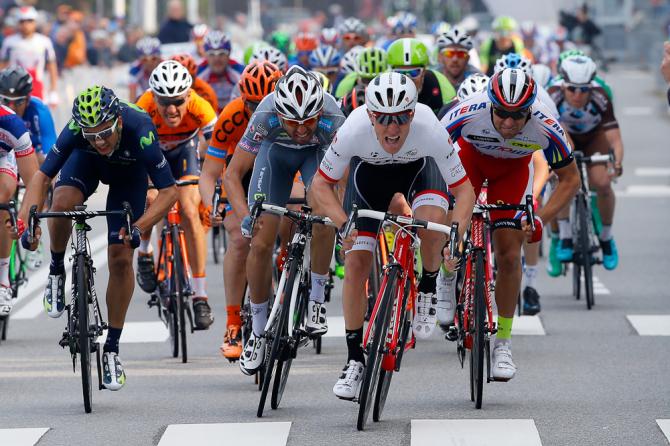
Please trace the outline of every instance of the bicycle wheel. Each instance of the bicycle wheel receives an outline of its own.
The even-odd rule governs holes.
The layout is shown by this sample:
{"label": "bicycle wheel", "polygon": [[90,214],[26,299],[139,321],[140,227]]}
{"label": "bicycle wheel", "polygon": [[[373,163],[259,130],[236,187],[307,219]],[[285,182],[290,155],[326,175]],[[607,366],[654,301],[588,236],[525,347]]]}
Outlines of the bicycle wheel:
{"label": "bicycle wheel", "polygon": [[88,277],[89,271],[86,257],[80,253],[77,258],[76,269],[76,294],[77,298],[78,324],[77,332],[81,369],[81,374],[83,395],[85,412],[90,413],[92,409],[92,388],[91,365],[91,338],[89,334],[89,302],[91,290],[90,291]]}
{"label": "bicycle wheel", "polygon": [[213,259],[215,264],[219,264],[219,255],[221,247],[221,239],[219,235],[221,228],[220,226],[213,226],[211,231],[212,239],[212,249]]}
{"label": "bicycle wheel", "polygon": [[173,258],[172,277],[171,279],[174,283],[176,306],[175,318],[178,317],[179,335],[179,342],[181,345],[181,351],[182,363],[187,363],[188,358],[186,337],[187,331],[186,322],[186,298],[184,295],[184,267],[180,241],[180,232],[178,226],[174,225],[171,230],[173,253]]}
{"label": "bicycle wheel", "polygon": [[592,264],[591,236],[588,222],[589,218],[588,213],[588,208],[585,199],[580,196],[577,201],[577,213],[579,221],[579,231],[578,235],[579,245],[579,256],[582,269],[583,267],[584,277],[585,298],[587,306],[587,309],[591,309],[594,303]]}
{"label": "bicycle wheel", "polygon": [[0,340],[5,341],[7,333],[9,321],[9,317],[5,316],[6,317],[0,318],[0,325],[2,326],[0,336]]}
{"label": "bicycle wheel", "polygon": [[485,281],[483,251],[477,249],[474,253],[474,265],[475,269],[474,278],[473,314],[474,318],[471,327],[472,338],[471,361],[471,392],[473,393],[475,405],[477,409],[481,409],[482,403],[483,386],[484,358],[486,335],[486,328]]}
{"label": "bicycle wheel", "polygon": [[399,278],[397,268],[390,268],[388,273],[386,286],[383,291],[379,307],[374,319],[369,322],[373,327],[368,340],[366,347],[368,353],[367,362],[359,398],[359,409],[357,423],[357,430],[364,430],[373,400],[374,395],[379,379],[382,359],[385,347],[385,339],[391,315],[393,304],[393,299],[396,297]]}

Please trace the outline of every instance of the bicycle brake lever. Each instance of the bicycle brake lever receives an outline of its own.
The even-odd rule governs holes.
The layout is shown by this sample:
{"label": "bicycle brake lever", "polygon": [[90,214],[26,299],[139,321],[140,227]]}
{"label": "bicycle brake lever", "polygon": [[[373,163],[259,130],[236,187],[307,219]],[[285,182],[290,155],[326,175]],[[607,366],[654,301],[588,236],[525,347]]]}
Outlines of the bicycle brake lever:
{"label": "bicycle brake lever", "polygon": [[352,207],[352,210],[345,224],[344,229],[341,233],[342,238],[346,238],[349,234],[355,221],[357,218],[358,207],[354,204]]}
{"label": "bicycle brake lever", "polygon": [[530,226],[532,231],[535,231],[535,218],[534,209],[533,196],[529,194],[530,195],[526,195],[525,199],[526,203],[526,214],[527,222]]}
{"label": "bicycle brake lever", "polygon": [[458,230],[459,226],[458,222],[453,222],[451,226],[451,230],[449,240],[450,247],[449,245],[450,258],[454,258],[454,257],[456,253],[456,247],[458,239]]}
{"label": "bicycle brake lever", "polygon": [[39,220],[36,216],[37,209],[37,205],[34,205],[30,207],[29,216],[28,227],[30,239],[33,239],[35,234],[35,230],[39,224]]}

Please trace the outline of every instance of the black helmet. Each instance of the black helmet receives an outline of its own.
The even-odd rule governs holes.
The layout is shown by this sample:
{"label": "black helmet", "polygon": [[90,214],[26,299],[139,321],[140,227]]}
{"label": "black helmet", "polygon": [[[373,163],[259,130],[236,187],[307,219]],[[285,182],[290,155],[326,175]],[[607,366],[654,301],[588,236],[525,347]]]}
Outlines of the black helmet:
{"label": "black helmet", "polygon": [[26,96],[32,92],[33,88],[33,83],[31,75],[22,67],[14,65],[5,69],[0,72],[0,94],[14,96],[12,97]]}
{"label": "black helmet", "polygon": [[365,90],[357,87],[343,97],[341,101],[340,107],[345,117],[348,117],[351,112],[359,106],[365,104]]}

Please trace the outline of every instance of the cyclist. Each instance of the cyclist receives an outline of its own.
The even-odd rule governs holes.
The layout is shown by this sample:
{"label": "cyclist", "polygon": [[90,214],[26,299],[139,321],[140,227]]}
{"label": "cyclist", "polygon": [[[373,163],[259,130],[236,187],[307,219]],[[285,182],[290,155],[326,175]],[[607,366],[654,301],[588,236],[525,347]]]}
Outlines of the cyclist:
{"label": "cyclist", "polygon": [[[552,86],[549,91],[557,106],[560,116],[560,122],[564,125],[576,146],[588,156],[598,152],[605,154],[614,149],[614,172],[610,174],[606,165],[589,165],[588,170],[590,186],[596,190],[598,199],[598,207],[602,221],[602,229],[599,235],[600,243],[603,253],[603,266],[608,270],[614,270],[618,263],[618,253],[611,231],[615,207],[615,195],[611,185],[612,178],[621,176],[623,168],[624,147],[618,123],[614,115],[613,105],[604,89],[593,84],[597,66],[588,56],[572,56],[562,61],[560,71],[562,81],[557,85]],[[556,253],[559,260],[570,261],[573,255],[572,236],[572,228],[567,218],[561,218],[558,222],[559,226],[560,242]]]}
{"label": "cyclist", "polygon": [[[0,203],[6,203],[14,197],[18,183],[18,174],[27,185],[38,169],[39,165],[29,134],[22,119],[9,108],[3,105],[0,109]],[[9,268],[12,241],[8,229],[3,226],[0,230],[0,316],[5,316],[9,314],[13,305],[13,295],[10,287]],[[7,214],[3,210],[0,214],[3,222],[9,221]]]}
{"label": "cyclist", "polygon": [[579,186],[579,175],[563,129],[552,116],[548,107],[537,99],[535,82],[520,69],[505,68],[492,77],[485,92],[474,95],[450,111],[441,121],[460,148],[459,155],[478,195],[484,180],[488,180],[488,203],[524,203],[526,194],[531,193],[533,175],[531,159],[534,152],[542,151],[560,182],[551,198],[537,213],[534,233],[521,214],[511,211],[496,211],[491,213],[493,224],[493,244],[497,267],[495,295],[498,310],[497,333],[493,351],[492,376],[497,380],[506,381],[514,377],[516,369],[511,352],[511,335],[513,318],[521,281],[521,248],[525,238],[531,242],[540,241],[543,221],[552,219],[573,197]]}
{"label": "cyclist", "polygon": [[482,72],[490,76],[493,74],[495,61],[505,54],[511,53],[522,54],[524,51],[523,41],[515,34],[517,30],[517,22],[512,17],[506,16],[499,16],[492,23],[493,36],[483,41],[479,51],[481,67]]}
{"label": "cyclist", "polygon": [[196,76],[197,69],[197,65],[193,57],[188,54],[173,55],[171,59],[176,61],[183,65],[188,71],[192,79],[192,88],[197,94],[208,102],[214,110],[218,110],[218,100],[215,92],[211,85],[202,79]]}
{"label": "cyclist", "polygon": [[274,47],[268,46],[264,46],[266,47],[259,48],[253,52],[250,58],[249,63],[266,60],[279,68],[282,73],[286,72],[288,68],[288,60],[285,54],[278,49]]}
{"label": "cyclist", "polygon": [[347,74],[339,83],[335,93],[336,98],[341,98],[355,88],[356,86],[364,88],[377,75],[387,70],[388,66],[386,52],[380,48],[365,48],[359,53],[357,61],[357,71]]}
{"label": "cyclist", "polygon": [[370,38],[365,25],[361,20],[355,17],[349,17],[341,24],[339,32],[342,37],[342,49],[345,54],[347,52],[355,46],[365,46],[369,42]]}
{"label": "cyclist", "polygon": [[[267,203],[283,206],[287,203],[296,172],[300,171],[304,184],[309,186],[326,147],[330,143],[344,118],[332,96],[325,94],[318,80],[298,66],[293,66],[277,83],[274,92],[265,97],[254,113],[225,173],[224,182],[231,204],[241,223],[242,233],[250,237],[249,207],[258,197],[264,197]],[[262,366],[266,345],[264,330],[268,314],[268,302],[271,285],[271,271],[269,267],[278,231],[279,219],[272,215],[262,215],[252,239],[246,267],[251,303],[253,333],[244,348],[240,361],[240,367],[244,374],[253,374]],[[311,258],[312,264],[311,283],[306,330],[312,336],[319,336],[327,331],[326,310],[324,304],[324,294],[333,247],[333,234],[329,229],[320,225],[314,225]],[[243,177],[254,167],[248,194],[244,194]]]}
{"label": "cyclist", "polygon": [[342,41],[339,31],[335,28],[323,28],[320,33],[319,38],[320,45],[326,45],[331,46],[337,49],[339,49],[341,45]]}
{"label": "cyclist", "polygon": [[[448,208],[447,185],[457,198],[454,217],[463,231],[467,228],[475,199],[473,190],[448,135],[428,106],[418,103],[418,93],[414,83],[408,76],[391,72],[376,76],[366,89],[365,104],[352,111],[325,155],[310,192],[316,202],[315,209],[328,215],[339,227],[343,226],[353,205],[385,212],[396,194],[404,194],[410,202],[415,216],[425,220],[446,223],[446,212]],[[356,223],[356,232],[344,240],[346,274],[343,291],[343,304],[348,352],[347,363],[333,390],[337,397],[350,400],[357,396],[364,369],[363,340],[363,327],[367,298],[364,288],[370,273],[380,222],[359,217]],[[435,324],[435,301],[436,281],[446,240],[442,234],[428,231],[420,231],[423,272],[418,286],[417,313],[413,326],[416,336],[428,337]],[[344,209],[335,191],[335,183],[342,177],[352,162],[347,184]]]}
{"label": "cyclist", "polygon": [[416,38],[417,17],[412,13],[404,11],[400,11],[394,16],[390,17],[387,21],[387,26],[389,34],[386,39],[377,42],[377,45],[387,51],[389,50],[389,46],[398,39],[409,38]]}
{"label": "cyclist", "polygon": [[[249,64],[243,72],[239,84],[241,96],[230,102],[221,113],[214,128],[212,139],[205,158],[199,183],[203,202],[211,203],[215,184],[232,157],[236,147],[245,132],[250,118],[264,97],[273,91],[281,73],[276,66],[267,61],[257,61]],[[250,245],[240,232],[240,221],[235,212],[227,212],[223,223],[227,233],[228,243],[223,262],[227,317],[226,330],[220,350],[224,357],[230,360],[239,359],[242,351],[240,310],[246,284],[245,264]],[[248,172],[242,180],[245,196],[248,192],[252,172]]]}
{"label": "cyclist", "polygon": [[388,64],[391,70],[406,75],[411,78],[418,90],[418,102],[429,106],[436,115],[443,105],[455,97],[456,91],[447,78],[440,72],[429,68],[429,56],[427,48],[420,40],[412,38],[402,38],[393,42],[388,48]]}
{"label": "cyclist", "polygon": [[209,27],[205,24],[201,24],[194,25],[191,31],[191,41],[195,44],[196,48],[196,54],[199,60],[205,57],[204,42],[205,37],[209,31]]}
{"label": "cyclist", "polygon": [[469,63],[470,59],[470,52],[473,48],[473,43],[471,37],[461,29],[455,27],[437,37],[436,44],[439,52],[438,57],[439,62],[442,67],[442,72],[457,91],[462,82],[469,76],[475,73],[479,73],[478,69]]}
{"label": "cyclist", "polygon": [[[561,72],[560,68],[563,61],[573,56],[587,56],[582,50],[576,49],[570,49],[562,52],[559,57],[558,64],[558,74],[553,80],[552,84],[560,84],[562,80]],[[613,97],[612,88],[601,77],[596,74],[592,82],[594,86],[603,88],[611,102]]]}
{"label": "cyclist", "polygon": [[232,49],[230,38],[223,31],[213,30],[207,33],[204,40],[205,59],[198,68],[197,75],[213,87],[216,92],[219,108],[216,112],[220,112],[232,98],[233,90],[239,79],[242,71],[244,67],[229,57]]}
{"label": "cyclist", "polygon": [[339,52],[335,47],[326,45],[320,45],[310,54],[309,63],[312,70],[319,72],[326,76],[328,79],[330,84],[336,88],[340,63],[342,58]]}
{"label": "cyclist", "polygon": [[311,69],[310,64],[310,57],[312,53],[318,46],[318,41],[316,37],[309,33],[300,33],[295,37],[294,42],[295,54],[289,59],[289,65],[298,65],[307,70]]}
{"label": "cyclist", "polygon": [[149,78],[152,72],[162,60],[161,53],[161,42],[156,37],[142,37],[137,43],[136,48],[139,56],[137,61],[131,65],[129,70],[130,76],[130,81],[128,87],[130,100],[134,101],[149,88]]}
{"label": "cyclist", "polygon": [[[26,221],[32,205],[42,206],[53,178],[58,174],[51,211],[68,211],[85,202],[101,182],[108,184],[107,210],[120,210],[123,202],[128,202],[132,208],[134,220],[130,235],[126,233],[123,218],[116,216],[107,217],[108,231],[108,255],[109,279],[106,297],[109,327],[103,351],[103,385],[109,390],[119,390],[127,381],[119,355],[119,341],[134,288],[132,265],[133,249],[128,249],[138,246],[141,232],[150,232],[152,226],[166,213],[177,197],[174,180],[156,139],[156,130],[149,115],[133,104],[121,102],[111,89],[101,86],[93,86],[80,93],[74,100],[71,120],[60,134],[57,141],[39,170],[28,184],[19,215],[22,221]],[[48,223],[51,254],[49,274],[43,302],[45,310],[50,317],[59,318],[65,308],[65,284],[66,276],[64,262],[65,251],[71,232],[71,222],[65,219],[50,219]],[[145,212],[147,173],[159,191],[157,198]],[[27,230],[22,237],[22,245],[35,249],[38,240],[29,240]],[[39,228],[36,232],[37,239],[41,233]]]}
{"label": "cyclist", "polygon": [[[216,115],[210,104],[192,90],[192,78],[186,69],[175,60],[163,61],[150,76],[150,89],[137,101],[137,105],[149,113],[156,127],[158,140],[174,177],[179,180],[197,179],[200,174],[197,146],[199,133],[202,132],[205,141],[209,142],[216,119]],[[179,202],[190,265],[193,273],[193,309],[196,329],[207,329],[213,321],[211,310],[207,300],[206,281],[206,264],[207,248],[205,234],[199,214],[200,196],[196,185],[179,187]],[[144,234],[138,254],[138,283],[145,292],[152,292],[156,286],[153,257],[150,241],[151,231],[147,230]]]}
{"label": "cyclist", "polygon": [[291,37],[288,33],[281,31],[274,31],[270,36],[268,40],[270,45],[278,49],[288,57],[288,56],[291,51]]}

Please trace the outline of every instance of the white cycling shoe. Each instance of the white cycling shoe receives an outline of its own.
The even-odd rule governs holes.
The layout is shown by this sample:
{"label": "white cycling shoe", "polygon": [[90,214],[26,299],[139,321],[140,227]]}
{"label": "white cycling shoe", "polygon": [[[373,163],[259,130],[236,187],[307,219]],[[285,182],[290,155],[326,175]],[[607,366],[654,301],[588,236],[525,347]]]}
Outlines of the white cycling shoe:
{"label": "white cycling shoe", "polygon": [[324,304],[311,300],[308,303],[308,307],[307,320],[305,325],[305,329],[309,336],[314,337],[321,336],[327,332],[328,328],[326,316],[326,308]]}
{"label": "white cycling shoe", "polygon": [[118,353],[114,352],[104,352],[102,357],[103,375],[103,385],[106,389],[114,391],[120,390],[125,385],[126,377],[123,367],[119,358]]}
{"label": "white cycling shoe", "polygon": [[447,328],[452,325],[453,325],[456,308],[456,274],[454,274],[450,277],[447,277],[441,267],[438,275],[437,282],[437,288],[436,292],[437,298],[436,313],[438,324],[442,327]]}
{"label": "white cycling shoe", "polygon": [[415,313],[412,327],[414,335],[418,338],[425,339],[430,337],[436,325],[437,321],[436,311],[437,301],[436,294],[419,292],[416,299],[415,306]]}
{"label": "white cycling shoe", "polygon": [[257,336],[252,333],[245,345],[241,356],[239,365],[242,372],[246,375],[253,375],[260,369],[263,364],[267,342],[265,336]]}
{"label": "white cycling shoe", "polygon": [[11,288],[0,284],[0,316],[4,316],[8,315],[11,311],[13,304],[13,297]]}
{"label": "white cycling shoe", "polygon": [[509,381],[514,377],[517,370],[512,358],[511,347],[510,343],[499,343],[494,346],[492,357],[492,375],[495,381]]}
{"label": "white cycling shoe", "polygon": [[345,366],[342,371],[342,373],[333,388],[333,392],[338,398],[346,400],[354,400],[358,395],[360,386],[362,382],[365,368],[364,363],[354,360],[350,360]]}

